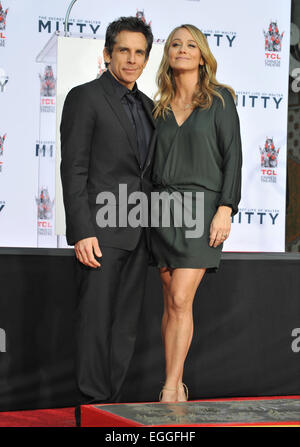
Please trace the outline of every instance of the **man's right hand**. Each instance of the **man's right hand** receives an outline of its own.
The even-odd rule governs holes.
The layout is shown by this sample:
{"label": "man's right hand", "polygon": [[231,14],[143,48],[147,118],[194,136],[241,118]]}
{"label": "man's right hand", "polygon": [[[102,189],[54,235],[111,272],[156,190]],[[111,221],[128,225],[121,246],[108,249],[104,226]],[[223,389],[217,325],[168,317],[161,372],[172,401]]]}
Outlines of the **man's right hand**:
{"label": "man's right hand", "polygon": [[95,268],[102,266],[94,257],[94,252],[97,257],[101,257],[102,253],[99,246],[98,239],[95,237],[91,237],[80,240],[74,246],[75,251],[77,259],[82,263],[88,266]]}

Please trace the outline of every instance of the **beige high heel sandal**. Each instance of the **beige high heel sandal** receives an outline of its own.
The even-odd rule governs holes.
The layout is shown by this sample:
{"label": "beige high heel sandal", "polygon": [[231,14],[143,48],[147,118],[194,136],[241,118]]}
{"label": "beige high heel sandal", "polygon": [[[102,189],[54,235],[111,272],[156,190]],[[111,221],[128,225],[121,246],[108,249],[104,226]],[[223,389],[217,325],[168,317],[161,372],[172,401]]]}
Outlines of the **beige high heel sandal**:
{"label": "beige high heel sandal", "polygon": [[159,398],[159,402],[161,402],[162,395],[164,390],[169,391],[177,391],[177,389],[172,389],[164,387],[163,387],[161,391],[160,390]]}
{"label": "beige high heel sandal", "polygon": [[188,399],[188,388],[185,383],[181,382],[183,383],[179,384],[178,388],[179,388],[181,384],[183,386],[187,401]]}

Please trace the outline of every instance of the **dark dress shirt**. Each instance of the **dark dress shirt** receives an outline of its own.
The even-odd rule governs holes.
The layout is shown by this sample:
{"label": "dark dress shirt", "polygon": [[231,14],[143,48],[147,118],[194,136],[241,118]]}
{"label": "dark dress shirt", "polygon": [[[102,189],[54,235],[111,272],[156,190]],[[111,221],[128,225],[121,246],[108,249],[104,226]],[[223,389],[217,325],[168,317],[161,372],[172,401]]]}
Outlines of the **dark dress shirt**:
{"label": "dark dress shirt", "polygon": [[107,70],[111,81],[115,88],[117,96],[119,97],[126,113],[136,132],[138,150],[140,157],[140,167],[143,167],[148,153],[148,149],[153,129],[143,105],[142,101],[141,101],[136,82],[131,90],[123,85]]}

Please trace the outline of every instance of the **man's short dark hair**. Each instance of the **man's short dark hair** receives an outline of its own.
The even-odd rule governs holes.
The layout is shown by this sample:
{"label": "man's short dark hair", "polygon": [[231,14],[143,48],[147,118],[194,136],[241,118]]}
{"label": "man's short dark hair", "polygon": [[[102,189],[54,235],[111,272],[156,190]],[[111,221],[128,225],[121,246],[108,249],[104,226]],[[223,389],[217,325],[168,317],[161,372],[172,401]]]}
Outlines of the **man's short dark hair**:
{"label": "man's short dark hair", "polygon": [[[148,25],[142,20],[133,16],[128,17],[122,17],[110,23],[106,31],[105,43],[105,47],[110,56],[112,56],[113,48],[116,42],[116,38],[118,34],[122,31],[141,32],[145,37],[147,42],[146,55],[146,59],[148,58],[152,47],[153,41],[153,36],[150,25]],[[109,65],[105,62],[106,67]]]}

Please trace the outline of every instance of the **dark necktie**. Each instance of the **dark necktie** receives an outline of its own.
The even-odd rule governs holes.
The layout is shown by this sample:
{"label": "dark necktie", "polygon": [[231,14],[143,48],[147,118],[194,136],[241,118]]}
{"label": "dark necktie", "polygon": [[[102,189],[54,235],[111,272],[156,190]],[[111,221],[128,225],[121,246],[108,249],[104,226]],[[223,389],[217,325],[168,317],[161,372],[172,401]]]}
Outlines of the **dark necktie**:
{"label": "dark necktie", "polygon": [[146,145],[146,140],[145,138],[143,124],[140,116],[137,109],[137,104],[134,92],[133,92],[125,94],[128,101],[130,110],[132,115],[135,127],[137,139],[137,144],[140,157],[141,165],[141,167],[143,167],[147,156],[148,149]]}

